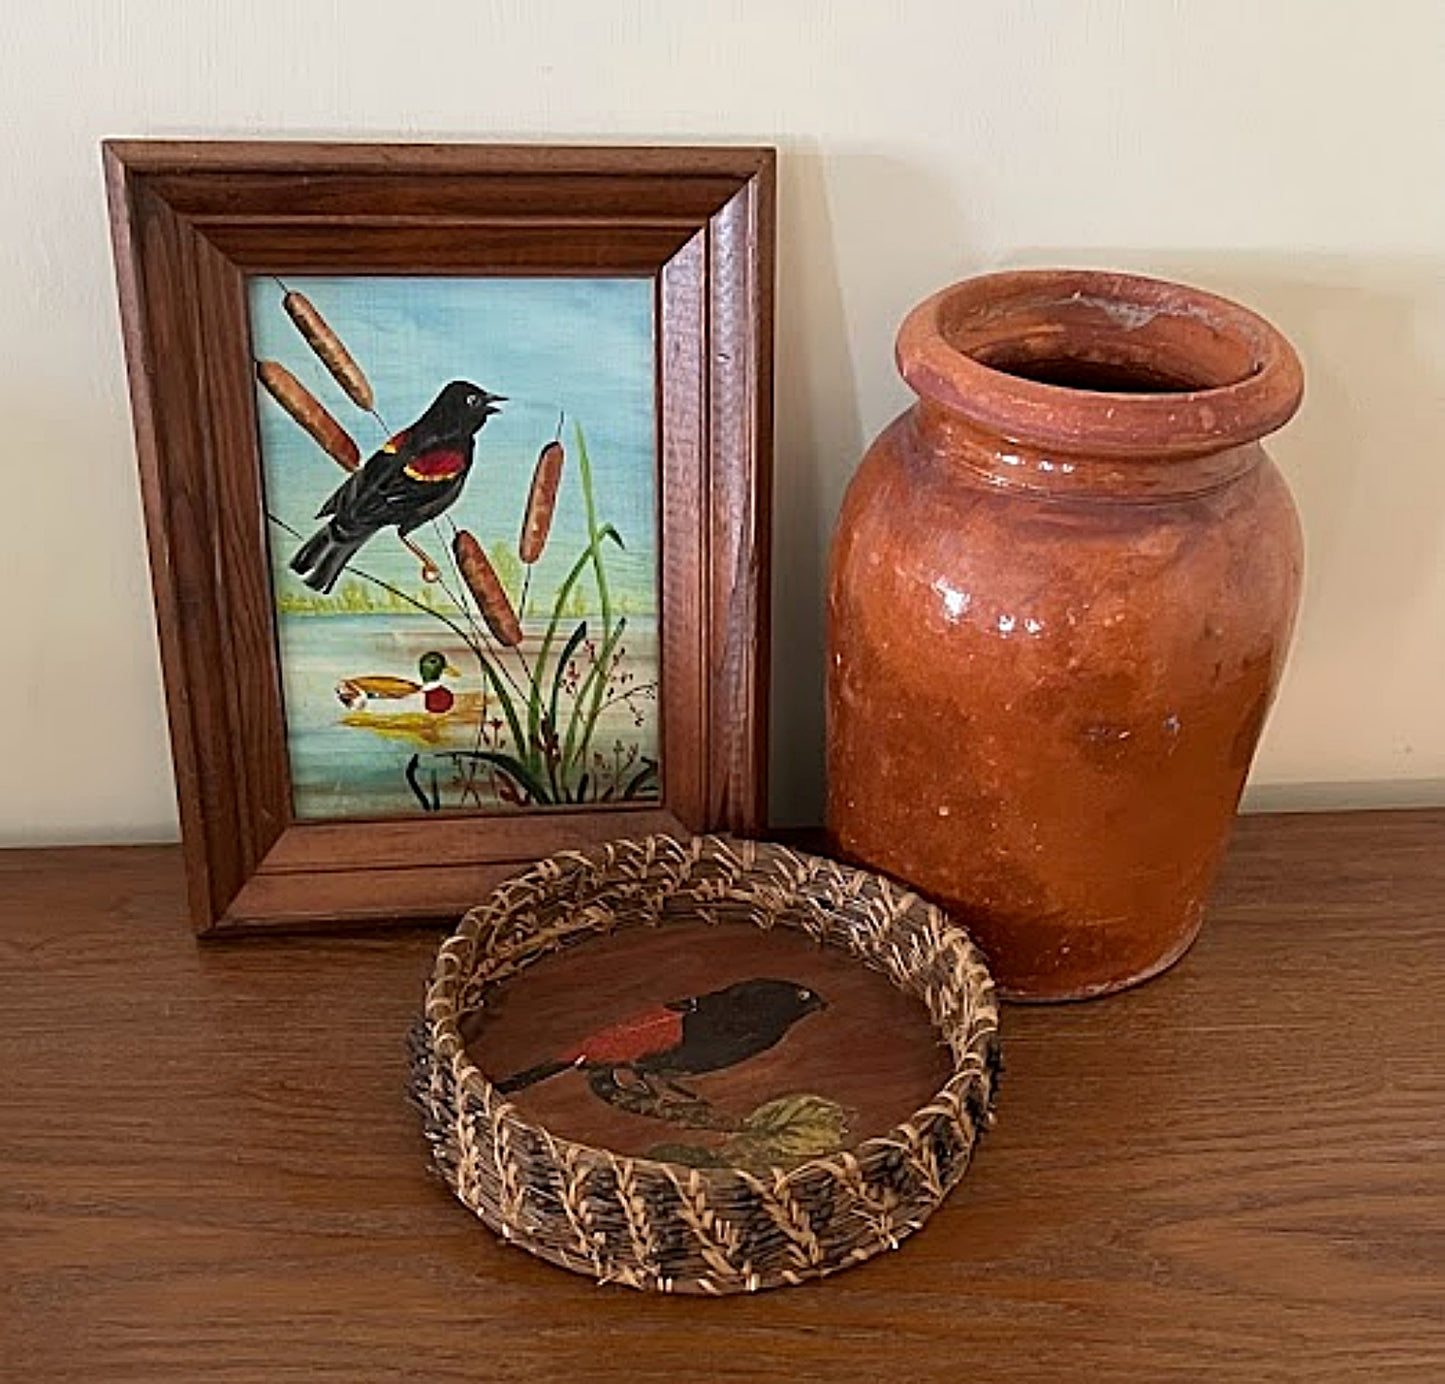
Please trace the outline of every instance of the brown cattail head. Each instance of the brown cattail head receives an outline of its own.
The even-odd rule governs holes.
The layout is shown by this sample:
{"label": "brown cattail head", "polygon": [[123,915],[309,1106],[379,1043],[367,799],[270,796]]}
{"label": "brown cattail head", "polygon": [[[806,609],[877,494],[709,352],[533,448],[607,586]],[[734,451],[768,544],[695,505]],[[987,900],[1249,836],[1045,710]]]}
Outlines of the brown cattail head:
{"label": "brown cattail head", "polygon": [[257,364],[257,376],[261,384],[283,409],[340,465],[348,471],[356,471],[361,459],[357,445],[337,420],[286,367],[275,361],[264,361]]}
{"label": "brown cattail head", "polygon": [[555,509],[557,495],[565,459],[564,449],[560,441],[554,440],[546,444],[539,455],[534,471],[519,543],[519,555],[524,564],[532,564],[541,556],[546,544]]}
{"label": "brown cattail head", "polygon": [[453,541],[453,552],[462,575],[477,604],[492,635],[505,647],[514,647],[522,641],[522,629],[516,613],[490,561],[479,543],[468,530],[458,530]]}
{"label": "brown cattail head", "polygon": [[282,299],[284,308],[308,344],[350,399],[360,408],[370,412],[374,407],[374,393],[366,376],[334,331],[306,296],[289,290]]}

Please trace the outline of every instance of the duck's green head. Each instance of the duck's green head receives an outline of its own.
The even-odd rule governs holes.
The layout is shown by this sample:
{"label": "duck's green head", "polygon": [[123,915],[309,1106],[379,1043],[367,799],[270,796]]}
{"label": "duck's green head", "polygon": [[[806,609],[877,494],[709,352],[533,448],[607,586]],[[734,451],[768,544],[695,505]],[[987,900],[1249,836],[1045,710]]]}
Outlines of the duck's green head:
{"label": "duck's green head", "polygon": [[428,651],[422,655],[419,661],[419,670],[422,682],[428,684],[438,682],[443,676],[460,677],[457,669],[451,665],[444,655],[436,651]]}

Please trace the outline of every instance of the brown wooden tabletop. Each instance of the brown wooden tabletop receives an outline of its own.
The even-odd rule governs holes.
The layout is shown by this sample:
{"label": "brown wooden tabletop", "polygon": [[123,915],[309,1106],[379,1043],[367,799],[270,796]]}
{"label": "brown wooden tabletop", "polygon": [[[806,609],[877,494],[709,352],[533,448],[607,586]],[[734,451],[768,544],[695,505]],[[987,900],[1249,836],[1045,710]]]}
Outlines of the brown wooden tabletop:
{"label": "brown wooden tabletop", "polygon": [[0,1378],[152,1381],[429,1380],[828,1380],[1445,1380],[1445,811],[1244,818],[1208,926],[1176,970],[1132,993],[1080,1006],[1005,1009],[1006,1072],[995,1129],[947,1206],[896,1254],[812,1286],[723,1301],[661,1299],[593,1285],[502,1246],[428,1175],[416,1119],[403,1101],[403,1038],[438,939],[430,933],[196,944],[187,930],[177,849],[152,847],[0,852]]}

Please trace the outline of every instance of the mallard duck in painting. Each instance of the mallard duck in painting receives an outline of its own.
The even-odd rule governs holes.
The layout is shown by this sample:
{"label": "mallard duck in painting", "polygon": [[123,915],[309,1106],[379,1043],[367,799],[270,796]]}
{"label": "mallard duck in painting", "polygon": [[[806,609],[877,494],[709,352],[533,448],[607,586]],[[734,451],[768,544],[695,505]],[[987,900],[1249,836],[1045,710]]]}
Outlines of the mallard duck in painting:
{"label": "mallard duck in painting", "polygon": [[442,682],[443,677],[457,678],[461,673],[438,651],[429,651],[422,654],[418,664],[419,682],[407,678],[387,675],[369,675],[341,680],[336,687],[337,697],[350,713],[366,710],[374,703],[382,703],[376,709],[387,714],[418,712],[440,715],[451,711],[456,703],[455,695]]}

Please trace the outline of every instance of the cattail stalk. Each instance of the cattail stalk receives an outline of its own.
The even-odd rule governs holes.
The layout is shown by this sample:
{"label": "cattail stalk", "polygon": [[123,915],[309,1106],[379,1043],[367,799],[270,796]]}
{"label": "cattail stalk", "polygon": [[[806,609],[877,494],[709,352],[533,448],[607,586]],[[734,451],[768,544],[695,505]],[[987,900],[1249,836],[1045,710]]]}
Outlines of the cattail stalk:
{"label": "cattail stalk", "polygon": [[367,412],[374,412],[375,398],[370,382],[338,336],[308,299],[298,292],[287,291],[282,299],[283,307],[308,344],[352,402]]}
{"label": "cattail stalk", "polygon": [[537,561],[544,551],[555,511],[557,496],[565,459],[564,449],[560,441],[554,440],[544,445],[535,466],[519,542],[519,555],[523,563],[529,566]]}
{"label": "cattail stalk", "polygon": [[289,416],[311,436],[323,450],[348,472],[355,471],[360,464],[361,458],[358,446],[337,420],[314,395],[279,362],[267,360],[257,364],[257,376],[260,383]]}
{"label": "cattail stalk", "polygon": [[516,613],[490,561],[479,543],[468,530],[457,530],[453,542],[453,552],[464,580],[493,636],[505,647],[514,647],[521,643],[523,632]]}
{"label": "cattail stalk", "polygon": [[439,582],[441,578],[441,573],[437,564],[423,548],[413,540],[407,537],[401,537],[401,542],[418,560],[421,566],[421,577],[424,583],[431,584]]}

